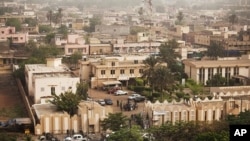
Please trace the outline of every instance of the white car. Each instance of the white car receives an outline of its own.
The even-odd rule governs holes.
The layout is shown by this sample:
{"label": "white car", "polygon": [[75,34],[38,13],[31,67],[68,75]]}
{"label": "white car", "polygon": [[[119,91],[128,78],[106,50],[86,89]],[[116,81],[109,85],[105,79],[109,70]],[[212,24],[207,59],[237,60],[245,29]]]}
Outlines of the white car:
{"label": "white car", "polygon": [[132,100],[135,99],[137,97],[142,97],[140,96],[142,95],[138,94],[134,93],[136,94],[132,94],[127,98]]}
{"label": "white car", "polygon": [[75,134],[71,137],[67,137],[63,140],[66,141],[88,141],[90,140],[86,137],[84,137],[80,134]]}
{"label": "white car", "polygon": [[128,92],[121,90],[117,90],[114,94],[118,96],[119,95],[127,95],[128,93]]}

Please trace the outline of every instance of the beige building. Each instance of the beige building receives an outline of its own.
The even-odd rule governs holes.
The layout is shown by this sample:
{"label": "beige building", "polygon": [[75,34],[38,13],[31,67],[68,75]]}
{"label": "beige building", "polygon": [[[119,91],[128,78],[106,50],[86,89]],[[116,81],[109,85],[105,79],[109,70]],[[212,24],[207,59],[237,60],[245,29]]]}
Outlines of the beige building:
{"label": "beige building", "polygon": [[113,52],[113,48],[111,44],[104,44],[98,43],[100,44],[90,44],[89,47],[89,53],[90,55],[101,54],[112,54]]}
{"label": "beige building", "polygon": [[121,81],[124,85],[128,85],[128,80],[132,78],[137,78],[142,76],[145,65],[142,62],[141,58],[139,56],[138,60],[135,59],[136,57],[132,60],[126,60],[126,57],[120,57],[120,60],[119,57],[109,57],[111,58],[105,57],[107,58],[102,58],[91,60],[86,59],[79,62],[80,64],[80,76],[81,80],[89,81],[90,79],[92,88],[97,87],[101,87],[103,86],[103,82],[110,81]]}
{"label": "beige building", "polygon": [[185,60],[184,62],[185,68],[185,72],[188,76],[190,78],[194,80],[198,83],[206,84],[207,80],[211,79],[215,74],[221,74],[223,78],[224,77],[228,79],[233,77],[234,76],[238,76],[249,77],[250,75],[250,69],[249,71],[250,64],[249,55],[245,55],[247,56],[243,56],[239,59],[233,59],[233,60],[228,58],[228,60],[199,60],[201,61],[193,60]]}
{"label": "beige building", "polygon": [[35,126],[35,133],[36,135],[40,135],[43,133],[49,133],[58,134],[67,133],[67,130],[72,131],[73,129],[74,133],[78,133],[81,131],[85,133],[100,133],[102,129],[100,125],[100,121],[107,117],[108,113],[112,113],[114,111],[108,106],[104,107],[94,101],[82,101],[79,105],[78,110],[78,114],[77,114],[72,117],[70,117],[67,113],[63,112],[57,111],[56,106],[51,104],[36,104],[32,106],[34,110],[35,114],[37,120]]}
{"label": "beige building", "polygon": [[192,98],[186,101],[184,99],[177,103],[174,99],[172,102],[163,101],[165,102],[161,103],[158,101],[154,103],[149,102],[145,103],[144,113],[149,115],[151,125],[160,125],[168,121],[174,123],[178,121],[205,121],[207,122],[218,121],[226,118],[227,115],[237,115],[242,112],[249,110],[250,102],[249,100],[250,92],[249,86],[245,87],[218,87],[212,90],[214,96],[211,100],[207,98],[203,100],[199,98],[195,100]]}

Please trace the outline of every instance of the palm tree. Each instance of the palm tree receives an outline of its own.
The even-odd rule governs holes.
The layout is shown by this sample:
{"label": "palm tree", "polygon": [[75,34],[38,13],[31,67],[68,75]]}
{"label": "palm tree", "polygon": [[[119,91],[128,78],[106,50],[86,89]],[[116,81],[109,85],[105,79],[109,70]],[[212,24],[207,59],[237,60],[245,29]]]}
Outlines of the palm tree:
{"label": "palm tree", "polygon": [[59,8],[57,14],[56,15],[57,23],[60,23],[62,26],[62,20],[63,14],[62,13],[63,9],[61,8]]}
{"label": "palm tree", "polygon": [[154,85],[159,89],[162,94],[162,100],[163,98],[163,91],[168,89],[170,89],[168,88],[174,84],[174,77],[169,69],[165,66],[160,65],[156,67],[153,75]]}
{"label": "palm tree", "polygon": [[238,22],[238,18],[236,14],[231,14],[229,17],[229,21],[232,25],[232,29],[234,29],[234,24]]}
{"label": "palm tree", "polygon": [[49,10],[46,16],[48,17],[46,18],[50,21],[50,25],[51,27],[52,17],[53,19],[53,14],[52,10]]}
{"label": "palm tree", "polygon": [[163,62],[167,63],[167,65],[173,73],[174,69],[175,71],[174,67],[176,66],[177,62],[176,58],[180,58],[180,55],[176,52],[175,51],[176,47],[177,49],[179,45],[178,44],[176,41],[177,40],[171,40],[163,44],[160,44],[162,45],[158,48],[160,49],[160,54],[158,55],[160,55],[159,59]]}
{"label": "palm tree", "polygon": [[178,23],[180,26],[182,22],[184,17],[183,13],[180,11],[179,10],[177,17]]}
{"label": "palm tree", "polygon": [[144,68],[146,68],[143,74],[143,77],[146,78],[146,79],[150,86],[154,89],[154,82],[153,77],[155,68],[158,63],[158,59],[154,56],[151,56],[147,58],[142,62],[144,63],[146,67]]}

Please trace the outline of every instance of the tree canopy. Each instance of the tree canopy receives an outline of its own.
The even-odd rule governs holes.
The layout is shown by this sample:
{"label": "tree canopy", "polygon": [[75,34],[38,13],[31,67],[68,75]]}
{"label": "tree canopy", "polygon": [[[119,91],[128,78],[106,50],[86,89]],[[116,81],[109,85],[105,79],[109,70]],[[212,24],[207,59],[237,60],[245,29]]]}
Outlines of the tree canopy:
{"label": "tree canopy", "polygon": [[207,56],[213,59],[216,59],[218,57],[223,57],[224,55],[224,49],[221,43],[213,41],[212,42],[211,40],[210,45],[208,48],[207,52]]}
{"label": "tree canopy", "polygon": [[13,18],[9,18],[8,20],[7,18],[6,25],[7,26],[11,26],[15,27],[15,29],[16,31],[20,31],[21,29],[21,21],[19,19]]}
{"label": "tree canopy", "polygon": [[128,129],[130,128],[123,128],[117,131],[113,134],[112,134],[108,137],[108,141],[143,141],[143,137],[141,136],[140,129],[136,126],[132,126],[132,128]]}
{"label": "tree canopy", "polygon": [[80,95],[76,94],[75,95],[72,91],[68,90],[70,91],[66,91],[65,93],[62,93],[59,95],[54,94],[56,93],[52,93],[53,100],[52,100],[49,102],[57,106],[57,108],[59,111],[63,111],[67,112],[70,116],[72,116],[77,113],[78,106],[82,98]]}
{"label": "tree canopy", "polygon": [[207,86],[225,86],[227,81],[225,77],[221,77],[223,76],[219,74],[215,74],[210,80],[207,80]]}
{"label": "tree canopy", "polygon": [[117,131],[123,128],[126,128],[127,126],[127,120],[128,120],[126,116],[125,116],[121,113],[109,113],[107,117],[108,118],[106,118],[102,121],[101,122],[101,126],[102,126],[104,131],[106,131],[108,129],[113,131]]}
{"label": "tree canopy", "polygon": [[89,19],[90,24],[88,25],[90,26],[85,26],[84,29],[86,32],[90,32],[90,33],[95,31],[95,26],[97,25],[101,25],[102,21],[101,22],[101,17],[99,16],[94,16],[93,18]]}

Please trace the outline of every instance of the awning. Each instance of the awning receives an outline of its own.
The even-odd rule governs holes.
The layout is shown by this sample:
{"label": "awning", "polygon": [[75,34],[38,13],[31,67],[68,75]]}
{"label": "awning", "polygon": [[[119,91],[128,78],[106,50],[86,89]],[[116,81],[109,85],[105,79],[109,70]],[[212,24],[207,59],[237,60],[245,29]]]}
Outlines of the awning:
{"label": "awning", "polygon": [[106,81],[101,83],[104,85],[120,85],[122,83],[119,81]]}

